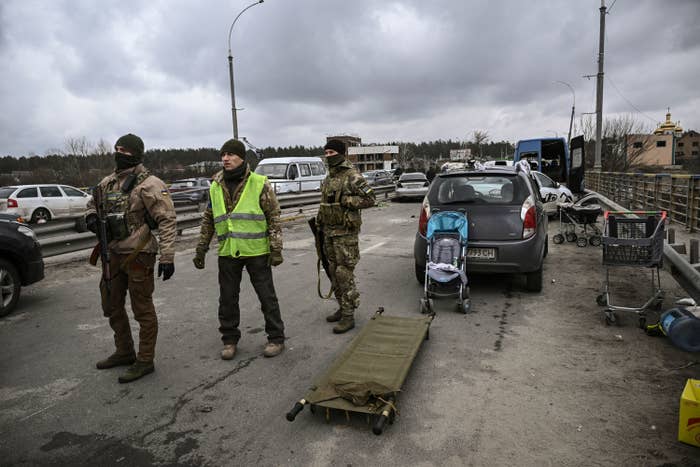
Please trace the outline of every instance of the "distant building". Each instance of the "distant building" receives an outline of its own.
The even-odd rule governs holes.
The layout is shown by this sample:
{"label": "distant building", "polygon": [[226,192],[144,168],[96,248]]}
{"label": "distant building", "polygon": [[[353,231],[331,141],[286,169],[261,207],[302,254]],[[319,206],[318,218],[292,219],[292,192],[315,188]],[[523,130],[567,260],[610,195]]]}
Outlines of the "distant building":
{"label": "distant building", "polygon": [[450,161],[465,161],[471,157],[471,151],[470,147],[465,149],[450,149]]}
{"label": "distant building", "polygon": [[378,146],[354,146],[348,148],[348,158],[360,172],[365,172],[369,170],[390,170],[394,161],[398,159],[399,150],[399,146],[376,145]]}
{"label": "distant building", "polygon": [[678,159],[691,160],[697,160],[700,155],[700,133],[694,130],[690,130],[682,134],[676,141],[676,156]]}
{"label": "distant building", "polygon": [[676,146],[679,141],[683,131],[679,124],[671,122],[671,115],[670,110],[666,115],[666,121],[658,126],[656,130],[651,134],[632,134],[626,136],[626,158],[634,165],[645,165],[668,166],[676,165]]}

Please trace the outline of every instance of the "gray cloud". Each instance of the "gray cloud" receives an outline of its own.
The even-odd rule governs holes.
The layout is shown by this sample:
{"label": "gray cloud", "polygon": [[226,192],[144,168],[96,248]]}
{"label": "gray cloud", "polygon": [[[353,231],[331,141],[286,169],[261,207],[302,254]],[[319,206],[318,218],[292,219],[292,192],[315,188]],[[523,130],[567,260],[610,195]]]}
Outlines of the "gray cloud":
{"label": "gray cloud", "polygon": [[[576,2],[553,0],[545,2],[440,0],[436,1],[308,0],[268,0],[241,15],[232,35],[236,91],[240,131],[258,145],[318,144],[329,132],[359,133],[366,141],[425,140],[466,137],[475,129],[487,129],[494,138],[512,140],[567,130],[572,95],[566,87],[553,81],[563,80],[575,87],[578,112],[594,110],[596,82],[582,77],[597,72],[599,1]],[[250,1],[205,2],[160,0],[152,2],[9,0],[0,5],[0,60],[7,69],[0,84],[4,113],[0,117],[0,154],[23,155],[61,146],[67,136],[84,136],[94,141],[132,131],[142,135],[150,147],[217,146],[231,134],[227,49],[227,35],[232,20]],[[686,128],[700,128],[697,92],[700,4],[696,1],[617,0],[607,18],[605,113],[635,113],[640,120],[662,120],[667,106]]]}

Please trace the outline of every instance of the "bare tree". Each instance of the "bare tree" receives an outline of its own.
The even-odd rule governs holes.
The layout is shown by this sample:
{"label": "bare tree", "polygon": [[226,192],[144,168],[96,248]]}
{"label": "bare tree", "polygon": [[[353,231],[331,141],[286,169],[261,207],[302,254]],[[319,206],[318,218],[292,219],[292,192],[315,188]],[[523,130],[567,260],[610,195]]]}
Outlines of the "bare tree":
{"label": "bare tree", "polygon": [[474,152],[478,152],[478,158],[483,160],[483,145],[487,143],[490,138],[488,131],[484,130],[473,130],[471,141],[468,141],[467,145],[471,145]]}
{"label": "bare tree", "polygon": [[[638,120],[632,114],[625,114],[604,119],[602,134],[603,146],[602,170],[616,172],[629,170],[639,167],[643,156],[654,144],[653,138],[642,138],[637,141],[643,144],[630,148],[627,143],[629,135],[649,135],[651,131],[650,126]],[[595,123],[592,115],[581,115],[580,120],[580,129],[584,137],[586,154],[593,154],[595,139]],[[591,159],[588,164],[592,165],[593,161]]]}

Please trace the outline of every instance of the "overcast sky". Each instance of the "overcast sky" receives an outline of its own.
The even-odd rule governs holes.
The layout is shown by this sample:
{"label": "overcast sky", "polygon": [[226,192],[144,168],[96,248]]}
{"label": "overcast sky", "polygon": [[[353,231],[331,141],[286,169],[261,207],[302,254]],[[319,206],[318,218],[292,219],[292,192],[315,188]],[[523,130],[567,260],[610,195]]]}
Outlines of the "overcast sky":
{"label": "overcast sky", "polygon": [[[236,98],[240,134],[257,146],[322,145],[328,134],[356,134],[366,143],[468,138],[475,129],[488,131],[492,140],[515,140],[540,136],[566,135],[572,102],[570,89],[553,81],[567,81],[575,90],[577,113],[595,111],[595,79],[582,78],[597,72],[600,0],[382,0],[267,0],[242,14],[232,33]],[[0,155],[43,155],[50,149],[63,147],[67,138],[84,137],[93,142],[103,138],[111,145],[118,136],[131,131],[143,137],[147,148],[218,147],[232,135],[227,36],[232,20],[253,0],[133,0],[2,0],[0,7]],[[664,119],[667,106],[684,129],[700,130],[700,0],[605,0],[612,8],[606,19],[605,90],[604,116],[630,113],[650,127]]]}

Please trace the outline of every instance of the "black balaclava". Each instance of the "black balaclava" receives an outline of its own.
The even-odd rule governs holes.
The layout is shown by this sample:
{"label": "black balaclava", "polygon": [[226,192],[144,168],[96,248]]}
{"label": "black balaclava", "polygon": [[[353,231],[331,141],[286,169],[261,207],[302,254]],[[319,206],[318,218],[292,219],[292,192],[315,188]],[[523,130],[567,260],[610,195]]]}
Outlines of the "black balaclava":
{"label": "black balaclava", "polygon": [[115,144],[115,149],[119,146],[123,147],[129,151],[132,155],[128,155],[117,152],[115,152],[114,157],[117,170],[122,170],[130,168],[140,164],[143,160],[144,148],[144,144],[141,138],[133,134],[129,133],[119,138]]}
{"label": "black balaclava", "polygon": [[342,141],[335,139],[330,139],[324,147],[324,150],[330,149],[335,151],[339,154],[332,156],[326,156],[329,167],[334,167],[339,165],[345,161],[345,145]]}

